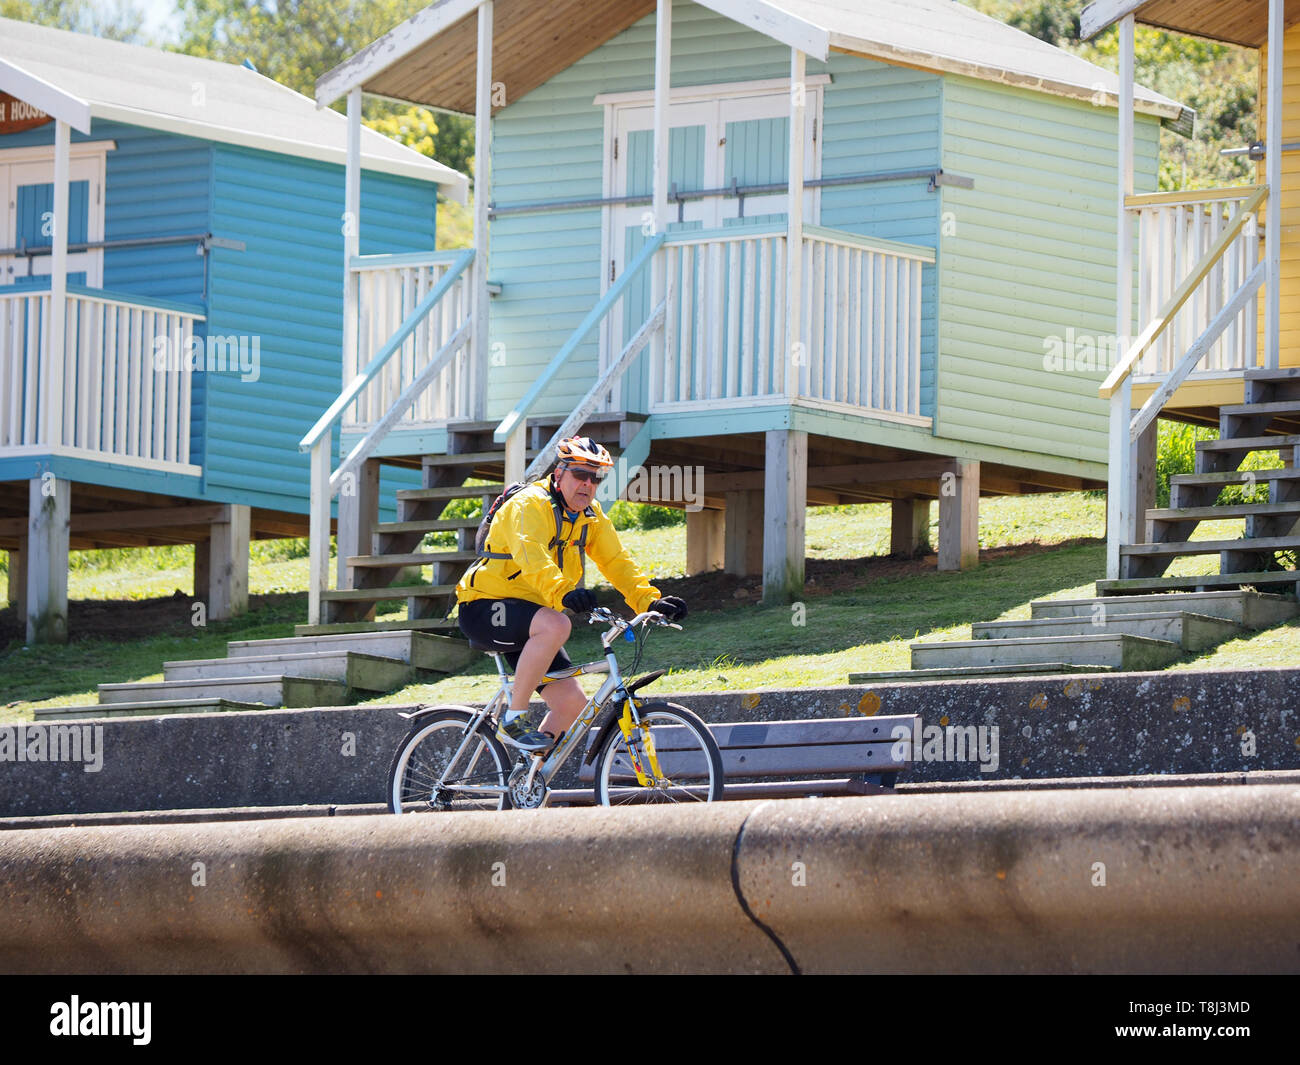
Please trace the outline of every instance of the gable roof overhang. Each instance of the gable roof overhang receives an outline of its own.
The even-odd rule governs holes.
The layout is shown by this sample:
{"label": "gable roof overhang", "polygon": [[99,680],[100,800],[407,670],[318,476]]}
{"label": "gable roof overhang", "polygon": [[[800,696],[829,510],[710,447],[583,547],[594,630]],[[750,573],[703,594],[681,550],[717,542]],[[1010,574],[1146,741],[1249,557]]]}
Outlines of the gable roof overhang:
{"label": "gable roof overhang", "polygon": [[[1268,42],[1268,6],[1267,2],[1245,3],[1235,0],[1097,0],[1085,8],[1080,17],[1080,37],[1087,41],[1131,13],[1143,25],[1258,49]],[[1293,1],[1286,8],[1284,22],[1287,29],[1300,23],[1300,4]]]}
{"label": "gable roof overhang", "polygon": [[[939,73],[953,73],[1096,103],[1099,91],[1111,107],[1118,104],[1118,76],[951,0],[697,0],[703,6],[822,62],[834,51]],[[316,105],[325,107],[358,86],[368,93],[469,115],[475,108],[478,0],[438,0],[321,77],[316,86]],[[507,102],[519,99],[655,10],[653,0],[494,0],[492,80],[505,85]],[[1177,102],[1139,86],[1136,109],[1186,129],[1193,114]]]}

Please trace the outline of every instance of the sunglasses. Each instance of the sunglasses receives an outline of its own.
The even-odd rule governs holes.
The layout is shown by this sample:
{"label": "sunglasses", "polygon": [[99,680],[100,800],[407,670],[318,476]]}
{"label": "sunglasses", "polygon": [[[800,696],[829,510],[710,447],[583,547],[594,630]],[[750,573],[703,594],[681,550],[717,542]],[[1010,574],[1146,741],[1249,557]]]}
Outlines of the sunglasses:
{"label": "sunglasses", "polygon": [[605,473],[580,467],[568,467],[567,472],[580,481],[588,483],[597,484],[601,483],[605,477]]}

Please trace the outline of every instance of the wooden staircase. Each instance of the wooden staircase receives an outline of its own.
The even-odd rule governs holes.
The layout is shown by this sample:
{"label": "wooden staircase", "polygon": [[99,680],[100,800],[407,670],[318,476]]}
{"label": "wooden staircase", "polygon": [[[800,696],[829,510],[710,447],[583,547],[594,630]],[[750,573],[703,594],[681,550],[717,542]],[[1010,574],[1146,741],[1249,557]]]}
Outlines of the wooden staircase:
{"label": "wooden staircase", "polygon": [[[347,558],[352,587],[321,592],[322,623],[296,625],[297,636],[401,630],[457,633],[457,623],[447,617],[455,600],[455,586],[476,557],[474,542],[480,517],[443,517],[451,502],[463,499],[480,499],[484,511],[504,487],[505,448],[492,440],[498,421],[450,423],[446,453],[387,460],[421,469],[423,487],[396,491],[397,521],[377,523],[369,530],[370,553]],[[618,412],[591,416],[575,434],[593,437],[617,455],[644,417]],[[557,417],[528,419],[525,461],[532,462],[564,419]],[[428,533],[455,531],[456,546],[442,549],[422,546]],[[405,617],[376,620],[379,605],[405,602]],[[431,567],[431,581],[411,581],[410,573],[415,568]]]}
{"label": "wooden staircase", "polygon": [[[1146,510],[1146,543],[1121,546],[1121,578],[1096,582],[1099,595],[1109,596],[1192,590],[1203,591],[1253,587],[1289,594],[1297,592],[1296,554],[1300,544],[1300,368],[1245,371],[1245,404],[1220,407],[1220,439],[1196,443],[1195,473],[1172,476],[1170,507]],[[1218,574],[1170,577],[1164,575],[1172,563],[1180,557],[1218,553],[1220,561]],[[1238,540],[1190,540],[1201,521],[1244,518],[1244,536]],[[1268,484],[1268,503],[1215,505],[1224,487],[1247,484]],[[1238,469],[1250,454],[1277,451],[1285,465],[1280,469],[1243,472]]]}

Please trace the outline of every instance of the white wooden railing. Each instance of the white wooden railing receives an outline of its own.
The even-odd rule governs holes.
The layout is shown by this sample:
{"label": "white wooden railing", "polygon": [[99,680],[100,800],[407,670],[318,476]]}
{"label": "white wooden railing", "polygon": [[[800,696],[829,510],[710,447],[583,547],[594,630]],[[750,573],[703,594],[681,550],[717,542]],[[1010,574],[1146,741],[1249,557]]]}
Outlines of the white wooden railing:
{"label": "white wooden railing", "polygon": [[[358,282],[357,345],[344,345],[343,383],[352,382],[385,346],[406,319],[455,265],[459,251],[354,257],[351,269]],[[416,379],[469,315],[473,288],[473,266],[461,273],[453,286],[423,319],[343,416],[343,431],[365,430],[382,418],[406,388]],[[463,346],[395,426],[433,423],[471,416],[473,386],[472,345]]]}
{"label": "white wooden railing", "polygon": [[196,323],[205,319],[199,310],[102,290],[68,285],[64,354],[57,359],[50,350],[50,291],[0,289],[0,448],[38,447],[73,448],[158,467],[189,465],[192,375],[186,362]]}
{"label": "white wooden railing", "polygon": [[[1126,200],[1127,209],[1135,215],[1138,238],[1138,333],[1152,322],[1193,269],[1212,248],[1237,210],[1255,191],[1254,187],[1132,196]],[[1166,377],[1248,278],[1260,259],[1259,229],[1252,216],[1227,246],[1210,271],[1147,350],[1133,373],[1136,380]],[[1197,368],[1201,372],[1235,372],[1257,365],[1257,297],[1252,297],[1202,356]]]}
{"label": "white wooden railing", "polygon": [[803,246],[804,297],[799,350],[786,352],[786,230],[754,227],[671,234],[666,243],[667,311],[662,359],[651,363],[651,412],[779,397],[801,397],[906,417],[920,417],[922,267],[935,261],[933,250],[806,225]]}

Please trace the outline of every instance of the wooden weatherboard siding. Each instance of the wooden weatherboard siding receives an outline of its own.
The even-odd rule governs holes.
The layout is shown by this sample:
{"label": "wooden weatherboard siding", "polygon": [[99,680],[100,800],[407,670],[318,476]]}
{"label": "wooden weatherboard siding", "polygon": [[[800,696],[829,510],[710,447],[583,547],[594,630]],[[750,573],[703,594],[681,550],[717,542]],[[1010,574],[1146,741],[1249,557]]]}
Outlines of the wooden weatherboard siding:
{"label": "wooden weatherboard siding", "polygon": [[[974,189],[944,186],[939,251],[939,372],[935,433],[943,437],[1080,460],[1080,474],[1103,476],[1107,453],[1108,406],[1096,393],[1107,369],[1099,365],[1094,372],[1050,372],[1044,368],[1048,337],[1113,337],[1115,329],[1116,185],[1116,110],[950,75],[943,87],[943,168],[974,179]],[[1135,191],[1155,190],[1159,128],[1154,118],[1135,116]]]}
{"label": "wooden weatherboard siding", "polygon": [[[297,511],[306,511],[309,457],[298,452],[298,441],[341,391],[343,237],[341,227],[344,188],[342,167],[223,145],[214,145],[213,231],[225,237],[246,242],[245,251],[214,249],[210,268],[209,335],[260,337],[261,368],[257,381],[243,381],[234,373],[208,375],[207,492],[230,501]],[[434,248],[436,188],[429,184],[362,171],[361,254],[425,251]],[[397,475],[390,485],[387,470],[382,489],[391,500],[390,487],[413,487],[410,476]]]}
{"label": "wooden weatherboard siding", "polygon": [[[600,93],[652,89],[655,19],[650,15],[496,115],[494,129],[493,200],[500,205],[550,199],[599,198],[603,193],[604,108],[591,102]],[[492,224],[490,277],[503,285],[502,295],[493,301],[492,342],[504,345],[505,364],[492,374],[488,415],[503,417],[602,294],[602,211],[596,209],[499,217]],[[829,73],[820,138],[823,176],[938,166],[940,77],[836,54],[827,65],[809,60],[808,74]],[[697,5],[680,3],[674,6],[673,87],[788,78],[789,49]],[[920,181],[823,189],[819,223],[853,232],[931,246],[937,242],[939,198]],[[540,402],[537,412],[566,413],[590,386],[598,362],[598,341],[594,332]],[[923,345],[922,411],[928,414],[933,402],[935,272],[927,267]],[[784,181],[784,138],[772,148],[781,153],[779,172]]]}
{"label": "wooden weatherboard siding", "polygon": [[[1282,155],[1282,245],[1279,354],[1281,366],[1300,366],[1300,151],[1291,151]],[[1282,138],[1284,144],[1300,142],[1300,24],[1286,31],[1284,42]],[[1261,49],[1259,79],[1260,137],[1266,128],[1267,104],[1267,47]],[[1260,338],[1259,349],[1262,358],[1266,348],[1263,337],[1266,320],[1266,301],[1261,299],[1259,305]],[[1257,181],[1266,183],[1266,164],[1262,159],[1257,166]]]}

